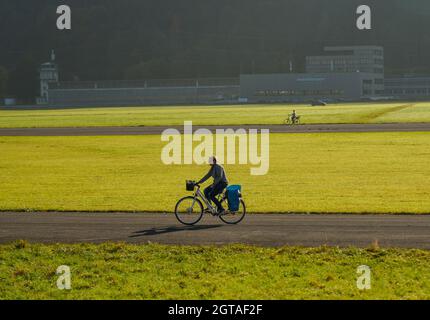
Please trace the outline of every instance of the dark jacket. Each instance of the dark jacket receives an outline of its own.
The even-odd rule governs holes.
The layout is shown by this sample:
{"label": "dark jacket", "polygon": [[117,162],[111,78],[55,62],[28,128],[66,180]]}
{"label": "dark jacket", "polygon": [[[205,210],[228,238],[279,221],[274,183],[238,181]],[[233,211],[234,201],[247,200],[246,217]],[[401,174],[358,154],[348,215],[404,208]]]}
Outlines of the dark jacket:
{"label": "dark jacket", "polygon": [[212,165],[209,171],[197,184],[201,184],[208,180],[211,176],[214,180],[213,185],[217,185],[218,183],[222,182],[228,185],[228,180],[224,169],[221,165],[217,164],[213,164],[215,165]]}

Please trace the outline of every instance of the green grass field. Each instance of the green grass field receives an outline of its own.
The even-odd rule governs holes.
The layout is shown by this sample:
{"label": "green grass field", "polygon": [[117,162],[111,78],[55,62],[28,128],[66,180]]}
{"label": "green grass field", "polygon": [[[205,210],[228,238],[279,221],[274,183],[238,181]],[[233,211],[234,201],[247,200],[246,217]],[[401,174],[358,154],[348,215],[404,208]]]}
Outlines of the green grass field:
{"label": "green grass field", "polygon": [[[430,280],[428,264],[430,260],[430,251],[371,248],[367,249],[311,248],[286,247],[282,248],[262,248],[239,245],[220,247],[203,247],[111,244],[93,245],[89,244],[73,245],[29,245],[22,241],[8,245],[0,245],[0,299],[430,299]],[[62,264],[71,268],[71,290],[60,291],[56,285],[57,279],[56,270]],[[362,291],[357,288],[357,269],[361,264],[371,267],[371,289]]]}
{"label": "green grass field", "polygon": [[[145,245],[105,244],[46,245],[19,242],[0,246],[0,299],[430,299],[429,251],[396,249],[320,248],[263,248],[241,245],[214,247]],[[267,176],[250,176],[249,166],[226,165],[230,183],[241,183],[248,210],[254,212],[377,213],[398,213],[421,214],[430,212],[430,132],[406,133],[270,134],[270,170]],[[177,199],[187,194],[184,180],[201,178],[209,166],[164,166],[159,158],[164,144],[155,136],[58,137],[0,137],[0,211],[151,211],[172,212]],[[182,125],[184,120],[193,120],[195,124],[279,124],[294,107],[278,106],[248,106],[80,109],[33,111],[0,111],[0,127],[122,126],[155,125]],[[305,123],[343,123],[422,122],[430,121],[430,103],[414,104],[340,105],[314,108],[303,106],[295,108],[303,117]],[[56,288],[56,268],[61,265],[70,265],[72,273],[72,291],[61,291]],[[356,268],[367,264],[372,270],[372,290],[359,291],[356,286]]]}
{"label": "green grass field", "polygon": [[[271,134],[270,170],[267,176],[250,176],[249,166],[226,165],[230,183],[242,183],[244,196],[250,212],[409,213],[430,213],[430,133],[334,133],[330,134]],[[165,166],[160,159],[161,150],[164,145],[159,136],[113,136],[107,137],[0,137],[0,210],[17,210],[40,211],[46,210],[119,211],[153,211],[172,212],[177,199],[187,194],[185,187],[185,179],[198,179],[206,173],[208,166]]]}
{"label": "green grass field", "polygon": [[430,122],[430,103],[363,103],[361,104],[339,104],[322,107],[313,107],[302,105],[291,106],[281,105],[212,106],[176,107],[134,107],[112,108],[69,109],[55,110],[0,110],[0,128],[27,127],[74,127],[97,126],[142,126],[183,125],[184,120],[190,120],[199,125],[217,125],[262,124],[282,124],[285,118],[295,109],[302,118],[302,122],[307,124],[326,123],[381,123],[404,122]]}

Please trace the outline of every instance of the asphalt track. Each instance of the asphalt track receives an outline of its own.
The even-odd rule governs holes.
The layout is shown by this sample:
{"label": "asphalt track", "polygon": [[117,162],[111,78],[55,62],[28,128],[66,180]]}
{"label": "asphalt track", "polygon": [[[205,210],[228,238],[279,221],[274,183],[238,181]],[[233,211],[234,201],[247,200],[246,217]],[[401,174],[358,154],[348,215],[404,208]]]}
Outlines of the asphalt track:
{"label": "asphalt track", "polygon": [[258,214],[248,215],[240,225],[225,225],[219,219],[206,215],[198,225],[192,227],[180,225],[173,214],[130,213],[0,213],[0,244],[22,239],[32,242],[45,243],[99,243],[104,242],[153,243],[187,245],[218,245],[240,243],[270,247],[287,245],[304,246],[319,246],[324,245],[346,247],[350,246],[369,247],[377,241],[380,247],[397,247],[430,249],[430,215],[350,215],[328,214],[324,215],[278,214]]}
{"label": "asphalt track", "polygon": [[[430,249],[430,215],[304,215],[259,214],[247,216],[243,222],[236,226],[230,226],[213,217],[205,217],[198,226],[190,227],[180,225],[172,214],[130,213],[7,213],[0,213],[0,243],[6,243],[20,239],[43,243],[81,243],[88,242],[99,243],[109,241],[117,242],[142,243],[150,242],[168,244],[191,245],[218,245],[236,243],[241,243],[264,246],[281,246],[285,245],[314,246],[324,245],[345,247],[350,246],[367,247],[376,241],[382,247],[398,247]],[[330,124],[293,126],[277,125],[213,126],[203,127],[213,131],[217,129],[268,129],[273,133],[319,133],[352,132],[413,132],[430,131],[430,123],[402,123],[400,124]],[[22,128],[0,129],[0,136],[88,136],[121,135],[150,135],[161,134],[166,128],[174,128],[183,133],[183,126],[169,127],[94,127],[72,128]],[[195,131],[203,126],[193,126]]]}
{"label": "asphalt track", "polygon": [[[217,129],[232,129],[236,130],[242,128],[247,130],[252,129],[269,129],[271,133],[328,133],[381,132],[413,132],[430,131],[430,123],[389,123],[387,124],[318,124],[293,126],[281,125],[252,125],[230,126],[193,126],[193,130],[197,130],[203,128],[211,130],[213,132]],[[0,128],[0,136],[97,136],[120,135],[154,135],[161,134],[164,130],[169,128],[176,129],[182,133],[184,128],[181,126],[161,126],[149,127],[143,126],[141,127],[93,127],[39,128]]]}

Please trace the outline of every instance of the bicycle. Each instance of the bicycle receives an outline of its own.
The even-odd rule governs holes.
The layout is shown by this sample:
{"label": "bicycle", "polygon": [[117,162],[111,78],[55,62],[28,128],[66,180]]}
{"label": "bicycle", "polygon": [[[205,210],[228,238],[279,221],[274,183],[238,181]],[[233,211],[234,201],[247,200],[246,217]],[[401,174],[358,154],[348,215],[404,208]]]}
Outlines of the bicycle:
{"label": "bicycle", "polygon": [[287,125],[299,125],[300,123],[300,118],[301,118],[300,116],[296,116],[294,120],[291,114],[290,114],[287,119],[285,119],[284,123]]}
{"label": "bicycle", "polygon": [[[205,196],[201,190],[201,186],[193,181],[187,181],[187,191],[193,191],[193,196],[188,196],[183,198],[178,201],[175,207],[175,215],[179,222],[185,225],[195,225],[200,221],[205,213],[210,214],[214,217],[219,217],[225,224],[238,224],[243,220],[246,214],[246,206],[241,194],[239,194],[239,206],[237,211],[231,211],[227,208],[224,214],[218,214],[216,206],[213,206],[209,200]],[[218,196],[218,200],[223,204],[227,201],[227,197],[226,192],[224,192]],[[203,202],[208,207],[204,210]]]}

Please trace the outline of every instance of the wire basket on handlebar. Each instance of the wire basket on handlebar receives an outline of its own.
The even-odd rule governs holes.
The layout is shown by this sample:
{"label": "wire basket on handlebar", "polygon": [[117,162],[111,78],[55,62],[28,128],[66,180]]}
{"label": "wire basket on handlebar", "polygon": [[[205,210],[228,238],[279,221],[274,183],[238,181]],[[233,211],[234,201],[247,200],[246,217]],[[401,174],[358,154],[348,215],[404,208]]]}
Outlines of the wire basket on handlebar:
{"label": "wire basket on handlebar", "polygon": [[195,188],[196,183],[195,181],[187,180],[186,181],[186,190],[189,191],[194,191],[194,186]]}

